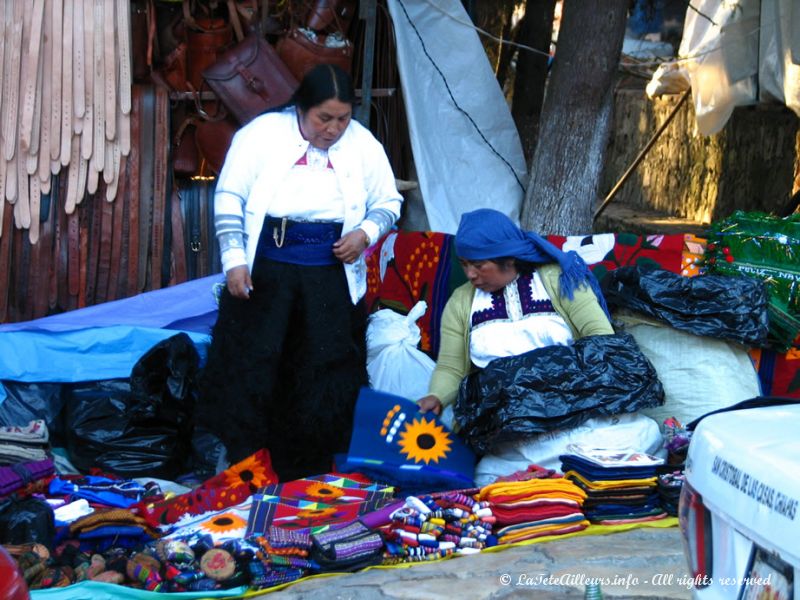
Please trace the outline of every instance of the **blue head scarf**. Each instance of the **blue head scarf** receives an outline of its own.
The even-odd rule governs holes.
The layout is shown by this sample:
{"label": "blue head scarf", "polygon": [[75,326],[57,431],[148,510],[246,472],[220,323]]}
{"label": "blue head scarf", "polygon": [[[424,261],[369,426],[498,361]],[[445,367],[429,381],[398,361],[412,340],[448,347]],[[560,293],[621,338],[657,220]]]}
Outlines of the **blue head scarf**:
{"label": "blue head scarf", "polygon": [[561,295],[572,301],[576,289],[588,285],[594,292],[605,313],[609,316],[609,311],[596,279],[580,256],[574,251],[564,252],[534,232],[524,231],[514,224],[509,217],[498,211],[491,209],[479,209],[462,215],[455,239],[456,252],[459,257],[468,260],[484,260],[511,257],[534,263],[546,263],[557,262],[562,271],[559,281]]}

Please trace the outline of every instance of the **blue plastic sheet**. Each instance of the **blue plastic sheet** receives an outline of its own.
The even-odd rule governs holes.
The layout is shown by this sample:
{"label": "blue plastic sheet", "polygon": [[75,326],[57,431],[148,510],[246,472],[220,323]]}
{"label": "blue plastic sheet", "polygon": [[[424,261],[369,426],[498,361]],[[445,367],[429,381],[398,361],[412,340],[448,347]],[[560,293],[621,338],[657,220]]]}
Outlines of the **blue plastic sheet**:
{"label": "blue plastic sheet", "polygon": [[[163,289],[148,292],[132,297],[25,322],[0,325],[0,380],[62,383],[127,378],[138,359],[153,346],[180,331],[185,331],[196,345],[202,365],[210,339],[210,332],[217,315],[217,305],[213,286],[224,281],[223,275],[214,275]],[[0,383],[0,404],[7,395]]]}
{"label": "blue plastic sheet", "polygon": [[210,598],[230,598],[240,596],[246,592],[246,587],[240,587],[217,591],[164,593],[152,592],[118,585],[91,581],[85,581],[63,588],[53,588],[42,590],[31,590],[31,600],[157,600],[168,599],[180,600]]}

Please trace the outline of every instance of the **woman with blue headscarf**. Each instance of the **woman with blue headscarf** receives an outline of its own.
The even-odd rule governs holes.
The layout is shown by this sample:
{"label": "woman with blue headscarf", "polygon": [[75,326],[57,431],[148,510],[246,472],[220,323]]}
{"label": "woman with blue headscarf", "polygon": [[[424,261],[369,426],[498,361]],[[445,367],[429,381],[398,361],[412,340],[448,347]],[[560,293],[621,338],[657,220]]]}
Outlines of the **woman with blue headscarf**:
{"label": "woman with blue headscarf", "polygon": [[565,253],[537,234],[521,230],[505,215],[495,210],[481,209],[463,214],[455,239],[456,252],[469,281],[453,292],[443,312],[441,326],[441,342],[437,364],[430,383],[428,395],[418,400],[421,412],[432,411],[439,415],[443,408],[455,401],[461,381],[475,368],[483,368],[493,359],[521,354],[535,349],[557,344],[566,345],[583,336],[614,334],[603,298],[596,280],[582,259],[573,251]]}

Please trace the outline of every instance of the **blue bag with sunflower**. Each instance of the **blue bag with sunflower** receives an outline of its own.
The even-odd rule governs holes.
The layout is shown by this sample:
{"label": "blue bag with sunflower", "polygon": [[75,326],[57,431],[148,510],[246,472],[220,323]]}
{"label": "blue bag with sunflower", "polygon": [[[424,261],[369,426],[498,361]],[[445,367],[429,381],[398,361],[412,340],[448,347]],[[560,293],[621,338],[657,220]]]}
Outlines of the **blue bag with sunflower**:
{"label": "blue bag with sunflower", "polygon": [[469,488],[474,487],[475,454],[432,413],[420,414],[416,403],[401,397],[367,388],[362,388],[356,403],[352,435],[348,453],[337,457],[336,465],[340,472],[360,472],[374,479],[397,487],[402,494],[411,494]]}

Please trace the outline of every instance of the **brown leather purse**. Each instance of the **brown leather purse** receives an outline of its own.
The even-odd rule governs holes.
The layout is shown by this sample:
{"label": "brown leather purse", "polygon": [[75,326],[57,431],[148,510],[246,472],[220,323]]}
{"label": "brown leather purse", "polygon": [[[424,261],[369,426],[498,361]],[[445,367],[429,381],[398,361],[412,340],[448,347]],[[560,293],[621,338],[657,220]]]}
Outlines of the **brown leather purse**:
{"label": "brown leather purse", "polygon": [[298,81],[280,58],[272,46],[264,39],[255,35],[249,35],[241,42],[223,53],[213,65],[203,71],[203,76],[209,87],[214,91],[218,98],[237,119],[240,124],[245,124],[266,110],[288,102],[298,85]]}
{"label": "brown leather purse", "polygon": [[306,21],[306,26],[310,29],[317,31],[329,31],[327,32],[339,31],[346,34],[355,15],[356,11],[356,0],[315,0],[311,6]]}
{"label": "brown leather purse", "polygon": [[208,18],[197,18],[187,28],[186,36],[187,42],[186,62],[187,78],[194,90],[199,90],[203,83],[203,71],[215,63],[219,55],[230,46],[233,40],[233,31],[231,26],[222,19]]}
{"label": "brown leather purse", "polygon": [[[350,74],[352,68],[353,46],[347,38],[343,38],[344,45],[337,47],[329,47],[318,41],[312,40],[303,30],[293,27],[286,35],[278,41],[276,48],[278,55],[297,79],[301,80],[308,71],[319,63],[334,63]],[[325,35],[317,35],[316,40],[324,40]]]}

